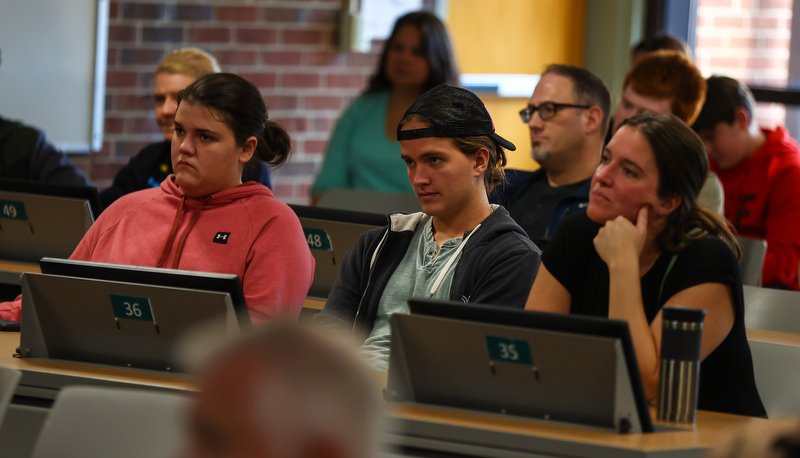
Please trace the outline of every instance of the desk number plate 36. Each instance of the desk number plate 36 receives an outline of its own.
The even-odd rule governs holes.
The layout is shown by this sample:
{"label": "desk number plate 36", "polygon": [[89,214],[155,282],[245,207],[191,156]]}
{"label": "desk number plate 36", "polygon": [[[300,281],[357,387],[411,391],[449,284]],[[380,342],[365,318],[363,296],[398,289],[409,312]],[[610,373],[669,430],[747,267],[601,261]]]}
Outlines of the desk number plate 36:
{"label": "desk number plate 36", "polygon": [[153,313],[149,299],[145,297],[136,297],[110,294],[110,298],[115,318],[123,319],[131,319],[152,322],[154,322]]}

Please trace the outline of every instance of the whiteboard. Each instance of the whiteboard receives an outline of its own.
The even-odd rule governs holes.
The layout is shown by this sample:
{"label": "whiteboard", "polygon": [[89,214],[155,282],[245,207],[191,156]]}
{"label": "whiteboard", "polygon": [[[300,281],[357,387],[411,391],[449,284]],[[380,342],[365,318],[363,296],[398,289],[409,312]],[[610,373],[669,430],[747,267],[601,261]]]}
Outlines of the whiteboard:
{"label": "whiteboard", "polygon": [[68,152],[98,151],[102,148],[109,0],[0,0],[0,113],[4,118],[19,120],[44,131],[51,142]]}

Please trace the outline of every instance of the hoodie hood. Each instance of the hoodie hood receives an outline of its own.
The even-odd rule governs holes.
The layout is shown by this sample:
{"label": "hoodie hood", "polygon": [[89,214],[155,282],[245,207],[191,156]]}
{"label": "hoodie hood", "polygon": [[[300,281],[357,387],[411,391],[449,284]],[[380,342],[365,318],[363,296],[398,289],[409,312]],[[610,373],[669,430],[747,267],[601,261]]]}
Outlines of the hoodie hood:
{"label": "hoodie hood", "polygon": [[[502,235],[509,233],[516,233],[527,239],[528,238],[524,231],[510,218],[507,210],[502,206],[495,204],[491,204],[492,213],[481,222],[479,230],[471,237],[469,243],[465,246],[464,251],[468,252],[478,247],[483,246]],[[391,230],[395,232],[414,231],[419,222],[429,216],[422,212],[408,214],[404,213],[394,213],[389,215],[390,224]]]}
{"label": "hoodie hood", "polygon": [[[255,182],[247,182],[233,188],[198,199],[188,197],[174,184],[174,174],[170,174],[161,184],[162,191],[178,200],[176,212],[170,232],[158,261],[155,267],[167,267],[165,263],[174,247],[175,254],[170,268],[178,269],[185,240],[198,220],[204,208],[212,208],[218,206],[224,206],[242,198],[260,195],[274,197],[272,193],[267,187]],[[185,214],[191,218],[188,225],[182,230],[178,238],[178,231]]]}
{"label": "hoodie hood", "polygon": [[715,172],[725,183],[726,180],[722,177],[736,177],[748,171],[761,167],[766,167],[777,158],[782,165],[784,161],[793,162],[797,161],[794,157],[798,148],[797,142],[790,136],[788,131],[783,126],[777,126],[774,131],[762,128],[761,131],[765,136],[765,142],[761,147],[742,163],[730,169],[720,170],[717,166],[715,161],[709,159],[710,167],[711,171]]}
{"label": "hoodie hood", "polygon": [[260,195],[265,195],[270,197],[274,197],[270,189],[263,185],[252,181],[246,182],[234,188],[222,191],[200,199],[197,199],[186,196],[174,183],[175,174],[171,174],[159,185],[163,192],[177,198],[185,198],[187,207],[192,208],[205,200],[204,206],[212,207],[217,206],[224,205],[242,198]]}

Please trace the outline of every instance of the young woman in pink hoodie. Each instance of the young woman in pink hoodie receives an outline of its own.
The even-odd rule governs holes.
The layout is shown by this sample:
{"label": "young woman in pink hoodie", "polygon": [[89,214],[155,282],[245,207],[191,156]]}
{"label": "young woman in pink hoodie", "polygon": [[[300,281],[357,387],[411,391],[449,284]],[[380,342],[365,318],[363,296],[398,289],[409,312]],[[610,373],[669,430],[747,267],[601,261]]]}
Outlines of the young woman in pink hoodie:
{"label": "young woman in pink hoodie", "polygon": [[[296,317],[301,309],[313,278],[314,262],[298,219],[289,207],[275,198],[267,187],[255,182],[241,183],[244,170],[262,160],[276,167],[286,161],[290,152],[289,134],[276,123],[268,120],[266,107],[258,89],[246,80],[233,74],[218,73],[202,77],[180,92],[171,147],[173,173],[157,187],[125,195],[105,210],[87,233],[70,258],[77,260],[235,274],[241,279],[246,300],[254,324],[278,317]],[[21,301],[19,296],[15,301],[0,304],[0,317],[19,321]]]}

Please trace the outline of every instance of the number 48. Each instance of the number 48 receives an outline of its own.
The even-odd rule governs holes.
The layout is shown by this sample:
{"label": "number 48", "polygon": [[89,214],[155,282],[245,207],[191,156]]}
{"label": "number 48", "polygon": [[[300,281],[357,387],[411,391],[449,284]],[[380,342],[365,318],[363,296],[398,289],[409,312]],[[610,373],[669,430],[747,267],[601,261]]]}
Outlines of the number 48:
{"label": "number 48", "polygon": [[321,247],[322,245],[322,240],[319,234],[309,234],[307,237],[307,242],[310,246],[317,247]]}

